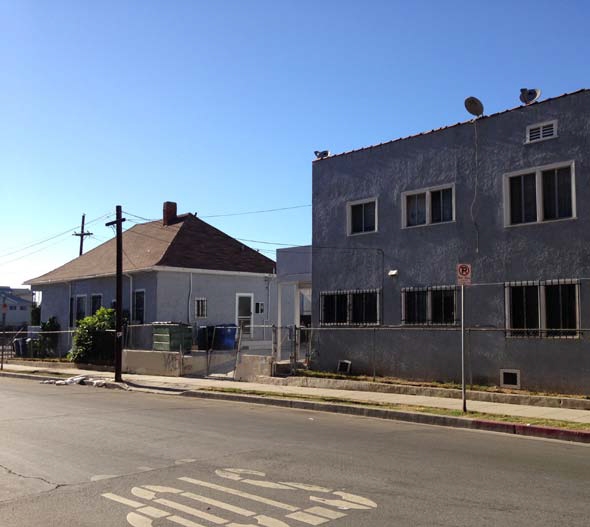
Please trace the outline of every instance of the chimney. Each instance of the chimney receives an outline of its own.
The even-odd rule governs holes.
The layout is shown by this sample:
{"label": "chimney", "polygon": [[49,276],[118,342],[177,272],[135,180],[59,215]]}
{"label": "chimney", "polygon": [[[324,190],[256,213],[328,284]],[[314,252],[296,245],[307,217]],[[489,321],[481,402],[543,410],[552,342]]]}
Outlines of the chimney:
{"label": "chimney", "polygon": [[163,225],[165,226],[174,224],[177,220],[177,206],[176,202],[170,202],[168,201],[163,203]]}

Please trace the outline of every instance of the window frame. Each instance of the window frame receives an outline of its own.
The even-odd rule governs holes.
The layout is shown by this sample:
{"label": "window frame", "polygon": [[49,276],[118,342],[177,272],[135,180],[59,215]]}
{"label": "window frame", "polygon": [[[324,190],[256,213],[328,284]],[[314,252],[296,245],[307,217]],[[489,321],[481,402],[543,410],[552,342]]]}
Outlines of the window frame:
{"label": "window frame", "polygon": [[[524,144],[532,144],[549,140],[554,139],[558,137],[558,121],[557,119],[551,120],[533,124],[527,126],[525,134],[525,140]],[[554,134],[548,137],[542,137],[542,128],[549,125],[553,125]],[[540,128],[540,135],[539,139],[530,140],[530,131],[535,128]]]}
{"label": "window frame", "polygon": [[[131,320],[132,324],[139,322],[139,325],[145,325],[146,299],[146,290],[142,288],[143,289],[134,289],[132,295]],[[137,317],[137,294],[142,292],[143,296],[143,320],[139,321]]]}
{"label": "window frame", "polygon": [[[459,292],[459,287],[455,285],[441,285],[439,286],[417,287],[405,287],[401,289],[401,323],[405,326],[457,326],[460,322],[460,313],[458,312]],[[453,291],[453,322],[433,322],[433,303],[432,293],[436,291]],[[407,304],[406,299],[408,293],[413,293],[426,292],[426,311],[425,322],[408,322]]]}
{"label": "window frame", "polygon": [[[87,316],[87,295],[85,294],[77,294],[76,296],[75,294],[74,313],[74,321],[73,319],[74,324],[80,320],[81,320]],[[78,300],[83,298],[84,302],[84,308],[83,310],[84,314],[83,316],[79,318],[78,315]]]}
{"label": "window frame", "polygon": [[[92,293],[91,296],[90,308],[92,312],[91,314],[94,315],[98,309],[99,309],[104,306],[103,305],[103,294],[101,293]],[[100,303],[99,307],[96,311],[93,311],[94,298],[98,298],[97,297],[100,299]]]}
{"label": "window frame", "polygon": [[[510,338],[525,339],[529,338],[558,339],[581,339],[582,331],[580,327],[581,315],[580,290],[580,279],[553,279],[551,280],[523,281],[517,281],[507,282],[504,284],[505,292],[505,332],[506,338]],[[563,285],[575,285],[575,291],[574,295],[575,301],[575,328],[547,328],[547,298],[546,287],[551,286],[561,286]],[[511,288],[516,287],[525,287],[532,286],[537,287],[538,320],[538,328],[512,328],[511,295]],[[555,335],[549,334],[551,330],[562,331],[570,331],[571,335]]]}
{"label": "window frame", "polygon": [[[569,221],[577,219],[575,164],[574,159],[566,161],[543,165],[506,173],[503,176],[503,206],[504,228],[512,228],[530,225],[543,224],[562,221]],[[544,208],[543,181],[543,172],[568,167],[570,168],[571,202],[572,215],[568,217],[551,219],[544,219],[545,212]],[[511,223],[511,204],[510,181],[513,178],[535,173],[535,181],[536,187],[535,191],[536,209],[536,220],[532,221],[517,223]]]}
{"label": "window frame", "polygon": [[207,297],[194,297],[194,313],[195,319],[203,319],[208,317]]}
{"label": "window frame", "polygon": [[[407,191],[402,192],[401,215],[401,221],[402,229],[410,229],[435,225],[448,224],[452,223],[456,221],[456,202],[455,183],[448,183],[415,190]],[[452,218],[453,219],[435,222],[432,221],[432,193],[445,190],[451,189],[452,205]],[[407,218],[407,198],[411,196],[419,195],[421,194],[425,194],[425,223],[414,225],[408,225]]]}
{"label": "window frame", "polygon": [[[354,236],[365,235],[379,232],[378,231],[378,197],[372,197],[368,198],[357,200],[347,202],[347,236]],[[356,232],[352,232],[352,210],[353,206],[364,205],[368,203],[374,203],[375,207],[374,220],[375,226],[374,230]]]}
{"label": "window frame", "polygon": [[[373,289],[331,290],[333,291],[321,291],[319,304],[320,306],[320,326],[326,327],[335,326],[373,327],[381,325],[382,292],[381,289],[371,288]],[[353,296],[357,294],[364,294],[367,293],[376,294],[376,322],[356,322],[352,321],[353,311]],[[324,322],[324,309],[325,297],[334,295],[346,295],[346,322]]]}

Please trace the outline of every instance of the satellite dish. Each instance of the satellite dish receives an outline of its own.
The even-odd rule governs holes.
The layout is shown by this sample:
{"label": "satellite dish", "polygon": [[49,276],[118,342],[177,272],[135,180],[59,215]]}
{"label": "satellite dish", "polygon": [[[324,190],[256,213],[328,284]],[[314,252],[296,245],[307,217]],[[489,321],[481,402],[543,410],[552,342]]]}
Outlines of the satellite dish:
{"label": "satellite dish", "polygon": [[330,151],[328,150],[325,150],[321,151],[314,151],[314,153],[317,159],[323,159],[330,156]]}
{"label": "satellite dish", "polygon": [[468,112],[473,115],[477,117],[483,115],[484,109],[483,105],[481,101],[475,97],[469,97],[465,99],[465,107]]}
{"label": "satellite dish", "polygon": [[532,89],[522,88],[520,91],[520,101],[524,103],[525,105],[529,105],[533,103],[540,97],[541,93],[541,89]]}

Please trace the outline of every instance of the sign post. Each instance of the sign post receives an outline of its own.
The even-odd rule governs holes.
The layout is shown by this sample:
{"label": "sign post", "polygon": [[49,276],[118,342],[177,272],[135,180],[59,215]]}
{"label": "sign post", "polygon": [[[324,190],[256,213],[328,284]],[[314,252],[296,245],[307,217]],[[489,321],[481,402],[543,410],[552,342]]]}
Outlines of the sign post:
{"label": "sign post", "polygon": [[465,332],[464,309],[465,289],[465,285],[471,285],[471,281],[472,273],[471,264],[463,264],[457,264],[456,270],[457,284],[461,286],[461,351],[462,373],[462,406],[463,412],[467,412],[466,399],[465,363]]}

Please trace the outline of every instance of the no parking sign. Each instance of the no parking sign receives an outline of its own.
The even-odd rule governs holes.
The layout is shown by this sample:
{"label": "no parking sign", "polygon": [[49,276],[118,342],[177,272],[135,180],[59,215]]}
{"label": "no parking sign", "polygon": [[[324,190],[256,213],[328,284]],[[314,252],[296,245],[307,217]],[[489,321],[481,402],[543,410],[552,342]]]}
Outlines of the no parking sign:
{"label": "no parking sign", "polygon": [[460,263],[462,264],[457,264],[456,269],[456,277],[458,285],[471,285],[472,271],[471,264]]}

